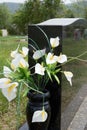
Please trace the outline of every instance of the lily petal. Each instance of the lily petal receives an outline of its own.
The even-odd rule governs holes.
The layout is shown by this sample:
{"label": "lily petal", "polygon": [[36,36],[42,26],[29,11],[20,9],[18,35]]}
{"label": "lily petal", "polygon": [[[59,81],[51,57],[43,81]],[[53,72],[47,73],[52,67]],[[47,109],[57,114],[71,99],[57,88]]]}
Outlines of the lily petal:
{"label": "lily petal", "polygon": [[35,111],[32,118],[32,122],[45,122],[48,116],[47,112],[44,110],[37,110],[39,111]]}
{"label": "lily petal", "polygon": [[18,46],[16,50],[11,52],[11,57],[14,58],[15,58],[18,53],[19,45]]}
{"label": "lily petal", "polygon": [[45,68],[41,65],[38,63],[35,65],[35,73],[42,75],[44,75]]}
{"label": "lily petal", "polygon": [[3,72],[5,77],[9,78],[9,76],[11,73],[12,72],[11,69],[6,66],[3,67]]}
{"label": "lily petal", "polygon": [[17,88],[16,88],[18,85],[18,83],[16,82],[13,83],[12,84],[11,82],[10,87],[6,88],[2,88],[2,92],[5,97],[6,97],[9,102],[16,98],[16,94]]}
{"label": "lily petal", "polygon": [[19,63],[19,67],[24,68],[29,67],[28,61],[27,63],[23,58],[22,58]]}
{"label": "lily petal", "polygon": [[65,76],[66,78],[69,82],[72,87],[72,81],[73,73],[69,71],[64,71]]}
{"label": "lily petal", "polygon": [[12,60],[11,64],[11,68],[14,70],[16,70],[17,67],[19,67],[20,60],[23,58],[22,55],[18,54],[20,55],[17,55],[15,59]]}
{"label": "lily petal", "polygon": [[33,59],[37,60],[38,59],[45,55],[45,53],[46,49],[42,49],[44,50],[39,50],[35,51],[33,55]]}
{"label": "lily petal", "polygon": [[23,57],[26,57],[28,54],[29,49],[26,47],[22,47],[22,53]]}
{"label": "lily petal", "polygon": [[52,64],[57,62],[58,56],[56,56],[53,54],[52,53],[48,53],[48,54],[46,58],[46,63],[48,64]]}
{"label": "lily petal", "polygon": [[58,63],[63,63],[67,61],[67,56],[63,54],[60,54],[60,56],[58,56],[58,61],[57,59]]}
{"label": "lily petal", "polygon": [[60,41],[59,37],[55,37],[57,38],[50,38],[50,43],[52,48],[54,48],[58,46],[59,46],[59,39]]}
{"label": "lily petal", "polygon": [[1,78],[0,81],[0,88],[6,88],[10,86],[11,80],[8,78]]}

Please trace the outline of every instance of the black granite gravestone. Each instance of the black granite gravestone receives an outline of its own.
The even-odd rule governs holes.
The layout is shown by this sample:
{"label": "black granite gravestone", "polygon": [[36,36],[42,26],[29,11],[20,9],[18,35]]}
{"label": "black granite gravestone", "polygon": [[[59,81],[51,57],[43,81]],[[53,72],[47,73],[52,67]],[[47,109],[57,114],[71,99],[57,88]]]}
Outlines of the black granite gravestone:
{"label": "black granite gravestone", "polygon": [[[60,40],[60,46],[57,48],[55,48],[55,53],[56,55],[60,54],[60,53],[62,50],[61,42],[62,40],[62,26],[41,26],[37,25],[41,28],[41,30],[38,27],[34,25],[30,25],[28,30],[29,44],[33,45],[31,44],[33,44],[31,39],[33,39],[38,45],[40,49],[46,48],[49,53],[49,46],[47,42],[47,40],[43,32],[44,31],[47,36],[50,40],[50,38],[54,38],[58,36],[59,36]],[[60,82],[59,86],[58,84],[54,79],[53,82],[49,81],[46,87],[46,90],[47,88],[50,92],[51,96],[50,100],[51,110],[51,118],[49,128],[49,130],[53,129],[52,130],[56,129],[54,130],[60,130],[60,125],[61,109],[61,75],[57,75],[60,77]],[[29,65],[32,66],[31,64],[33,63],[31,62],[33,61],[29,60]],[[31,53],[31,48],[30,51]],[[42,30],[44,30],[42,31],[40,31]]]}
{"label": "black granite gravestone", "polygon": [[[57,49],[56,47],[55,50],[56,55],[60,54],[60,53],[62,50],[63,31],[64,27],[74,24],[75,25],[80,25],[82,24],[83,26],[83,23],[87,25],[87,21],[83,20],[85,19],[73,18],[59,18],[61,19],[55,18],[57,19],[51,19],[43,22],[37,25],[29,25],[28,28],[28,39],[29,37],[28,42],[29,44],[33,45],[33,43],[31,39],[33,39],[38,45],[40,50],[41,49],[46,48],[47,51],[49,51],[49,46],[47,42],[47,40],[43,32],[44,31],[48,38],[50,39],[51,37],[54,38],[58,36],[59,36],[60,40],[60,45]],[[59,86],[55,80],[52,81],[54,82],[49,81],[46,87],[46,89],[48,89],[50,91],[51,95],[50,101],[51,109],[51,118],[48,130],[61,130],[61,74],[58,74],[58,75],[60,79],[60,83]],[[26,124],[24,125],[25,127],[23,127],[19,130],[25,130],[29,129],[25,126],[27,126]],[[29,57],[29,65],[32,66],[32,61]],[[43,31],[42,31],[37,27],[40,27]],[[30,54],[32,52],[31,50],[32,48],[30,50]],[[30,46],[28,47],[30,48]]]}

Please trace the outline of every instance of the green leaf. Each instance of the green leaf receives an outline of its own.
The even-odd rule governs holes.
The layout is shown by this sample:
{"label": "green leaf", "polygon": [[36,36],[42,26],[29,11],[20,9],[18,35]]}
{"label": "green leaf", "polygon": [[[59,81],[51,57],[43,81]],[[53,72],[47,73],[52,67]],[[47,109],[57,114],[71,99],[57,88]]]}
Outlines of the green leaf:
{"label": "green leaf", "polygon": [[60,80],[59,79],[55,74],[54,77],[58,83],[59,84],[60,84]]}
{"label": "green leaf", "polygon": [[51,81],[52,81],[52,78],[49,70],[47,70],[47,73]]}
{"label": "green leaf", "polygon": [[24,92],[23,96],[24,98],[27,94],[29,90],[29,88],[26,88],[25,92]]}
{"label": "green leaf", "polygon": [[60,72],[61,69],[58,69],[54,72],[56,73]]}

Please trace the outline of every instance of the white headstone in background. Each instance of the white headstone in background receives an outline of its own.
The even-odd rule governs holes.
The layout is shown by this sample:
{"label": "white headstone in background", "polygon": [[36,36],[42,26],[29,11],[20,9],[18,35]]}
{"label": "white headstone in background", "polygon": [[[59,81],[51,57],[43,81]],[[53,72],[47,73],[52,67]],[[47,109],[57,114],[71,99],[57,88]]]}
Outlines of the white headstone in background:
{"label": "white headstone in background", "polygon": [[6,29],[2,29],[1,32],[2,30],[2,35],[3,37],[8,36],[8,33]]}

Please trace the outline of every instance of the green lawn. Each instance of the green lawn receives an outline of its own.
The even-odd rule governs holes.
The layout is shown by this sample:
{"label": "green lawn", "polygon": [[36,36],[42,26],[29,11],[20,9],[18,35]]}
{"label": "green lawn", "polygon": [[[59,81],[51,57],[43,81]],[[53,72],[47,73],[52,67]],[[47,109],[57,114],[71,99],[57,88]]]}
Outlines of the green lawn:
{"label": "green lawn", "polygon": [[[78,91],[82,85],[87,83],[87,62],[74,61],[64,66],[63,67],[64,70],[68,70],[72,71],[74,75],[73,80],[73,84],[72,88],[66,80],[64,76],[63,75],[62,86],[62,110],[66,109],[65,108],[72,99],[74,96]],[[16,130],[16,119],[17,121],[16,114],[16,105],[15,101],[13,101],[10,103],[7,102],[7,101],[0,92],[0,130]],[[4,38],[0,37],[0,71],[2,71],[3,65],[7,65],[9,60],[10,60],[10,54],[11,50],[15,50],[16,49],[18,44],[27,46],[27,42],[21,43],[19,41],[19,40],[21,37],[8,36],[10,37]],[[67,54],[69,56],[75,56],[79,55],[85,51],[87,50],[87,40],[75,41],[71,38],[68,39],[65,39],[63,43],[63,53]],[[25,112],[26,104],[26,98],[22,99],[21,100],[21,112],[22,112],[20,120],[21,124],[26,120]],[[87,59],[87,54],[84,56],[80,58]]]}
{"label": "green lawn", "polygon": [[[0,130],[15,130],[16,128],[16,122],[17,118],[16,113],[17,115],[16,110],[16,105],[15,101],[17,100],[10,102],[12,103],[8,103],[8,100],[7,102],[6,97],[5,99],[0,91]],[[3,65],[7,66],[9,63],[10,58],[10,54],[11,50],[15,50],[17,47],[19,43],[21,47],[22,45],[27,46],[28,46],[27,42],[24,42],[20,43],[20,39],[24,37],[10,36],[8,37],[3,37],[5,38],[0,37],[0,72],[2,72],[3,66]],[[21,102],[22,100],[21,105],[21,110],[22,114],[21,115],[20,122],[23,123],[25,119],[25,115],[26,101],[25,101],[26,99],[23,100],[22,98]]]}
{"label": "green lawn", "polygon": [[[64,110],[68,104],[73,98],[76,94],[82,85],[86,84],[87,82],[87,61],[85,62],[83,62],[75,60],[67,64],[63,67],[64,70],[68,70],[72,71],[74,75],[73,79],[73,83],[72,87],[70,86],[69,85],[64,76],[63,75],[62,86],[62,110]],[[63,53],[67,54],[68,58],[69,56],[74,57],[75,57],[81,54],[86,51],[87,51],[87,40],[81,39],[83,40],[77,41],[73,40],[73,38],[69,39],[71,38],[67,39],[66,38],[63,42]],[[85,54],[85,55],[80,58],[87,60],[87,54]]]}

